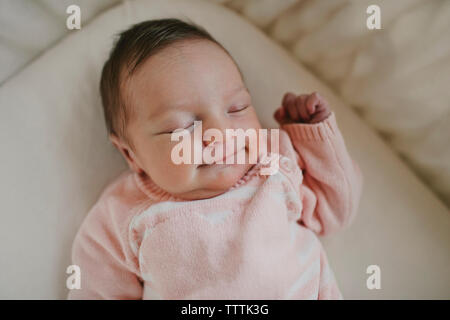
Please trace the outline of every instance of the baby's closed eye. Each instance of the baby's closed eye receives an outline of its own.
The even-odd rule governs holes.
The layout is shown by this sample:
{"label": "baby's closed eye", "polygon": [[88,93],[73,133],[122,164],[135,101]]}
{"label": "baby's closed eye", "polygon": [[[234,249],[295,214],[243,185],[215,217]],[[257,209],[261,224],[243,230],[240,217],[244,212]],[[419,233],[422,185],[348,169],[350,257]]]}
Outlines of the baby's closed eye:
{"label": "baby's closed eye", "polygon": [[233,105],[233,106],[229,108],[228,112],[230,113],[234,113],[242,111],[248,108],[250,106],[248,105]]}
{"label": "baby's closed eye", "polygon": [[190,120],[176,125],[167,126],[167,129],[162,130],[157,134],[171,134],[178,131],[185,130],[192,131],[199,123],[199,121]]}

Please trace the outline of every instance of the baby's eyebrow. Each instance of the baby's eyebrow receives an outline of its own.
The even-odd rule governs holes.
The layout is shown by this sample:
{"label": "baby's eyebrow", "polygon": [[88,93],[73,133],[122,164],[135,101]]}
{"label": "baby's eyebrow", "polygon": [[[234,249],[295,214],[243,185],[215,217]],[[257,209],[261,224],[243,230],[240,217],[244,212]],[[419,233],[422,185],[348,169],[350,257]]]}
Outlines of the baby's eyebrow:
{"label": "baby's eyebrow", "polygon": [[249,94],[250,94],[248,88],[243,84],[229,91],[228,96],[231,96],[241,92],[241,91],[245,91]]}
{"label": "baby's eyebrow", "polygon": [[174,114],[181,112],[185,112],[185,108],[186,104],[181,103],[177,103],[179,104],[170,105],[170,108],[166,105],[159,106],[156,110],[147,117],[148,120],[153,120],[161,118],[166,118],[164,117],[167,113]]}
{"label": "baby's eyebrow", "polygon": [[164,116],[168,113],[175,113],[178,111],[175,109],[181,109],[180,107],[173,109],[175,108],[166,109],[168,108],[160,107],[154,112],[150,114],[147,118],[147,120],[151,120],[153,121],[161,119],[164,120],[168,117],[166,117]]}

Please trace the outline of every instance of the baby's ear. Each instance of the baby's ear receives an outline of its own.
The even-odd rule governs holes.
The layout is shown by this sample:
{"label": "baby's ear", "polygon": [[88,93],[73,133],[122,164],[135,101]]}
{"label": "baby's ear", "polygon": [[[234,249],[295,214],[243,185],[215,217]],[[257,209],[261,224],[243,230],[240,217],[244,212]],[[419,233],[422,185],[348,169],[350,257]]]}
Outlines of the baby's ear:
{"label": "baby's ear", "polygon": [[127,161],[129,168],[139,174],[143,172],[143,170],[139,164],[137,159],[133,151],[127,142],[125,141],[121,138],[114,134],[109,134],[109,138],[112,143],[119,151],[125,159]]}

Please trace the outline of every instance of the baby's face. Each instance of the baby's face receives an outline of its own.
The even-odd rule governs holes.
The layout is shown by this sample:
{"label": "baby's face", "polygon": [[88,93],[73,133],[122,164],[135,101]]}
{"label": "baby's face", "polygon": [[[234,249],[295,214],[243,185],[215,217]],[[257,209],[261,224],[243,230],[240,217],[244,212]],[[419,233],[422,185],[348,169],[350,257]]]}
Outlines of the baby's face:
{"label": "baby's face", "polygon": [[[184,199],[199,199],[212,197],[221,194],[236,183],[252,166],[248,160],[249,147],[247,138],[245,148],[246,164],[213,164],[209,165],[191,164],[175,164],[171,159],[172,149],[181,142],[171,140],[171,132],[181,127],[193,131],[194,120],[202,120],[202,133],[211,127],[221,131],[226,142],[225,130],[241,128],[245,130],[250,128],[257,129],[262,128],[252,105],[251,97],[245,86],[238,70],[232,59],[217,45],[207,40],[189,40],[168,47],[148,59],[126,83],[124,89],[125,100],[131,111],[130,118],[127,127],[127,134],[133,146],[131,150],[132,168],[137,171],[144,172],[162,189]],[[194,144],[194,134],[189,137],[192,147]],[[204,148],[208,142],[196,141]],[[223,155],[227,154],[224,148]]]}

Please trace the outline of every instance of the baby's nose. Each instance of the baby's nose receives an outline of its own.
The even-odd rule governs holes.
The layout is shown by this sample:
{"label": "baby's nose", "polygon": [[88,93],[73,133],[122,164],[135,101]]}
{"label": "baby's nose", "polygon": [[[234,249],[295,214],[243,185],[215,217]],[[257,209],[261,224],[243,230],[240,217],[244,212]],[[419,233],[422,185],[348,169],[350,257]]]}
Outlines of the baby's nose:
{"label": "baby's nose", "polygon": [[212,117],[203,123],[203,143],[205,147],[213,143],[218,144],[222,144],[225,142],[226,134],[227,129],[230,129],[227,121],[224,121],[218,117]]}
{"label": "baby's nose", "polygon": [[219,143],[213,138],[210,140],[203,139],[203,144],[205,147],[211,144],[211,146],[214,144]]}
{"label": "baby's nose", "polygon": [[224,156],[228,156],[229,154],[233,153],[234,149],[234,144],[233,139],[225,140],[225,136],[223,139],[214,139],[214,137],[212,141],[203,141],[204,147],[208,149],[212,149],[208,152],[213,152],[214,154],[218,154],[218,152]]}
{"label": "baby's nose", "polygon": [[203,139],[203,144],[206,148],[206,146],[217,148],[221,146],[223,146],[224,147],[226,143],[224,140],[225,140],[225,136],[223,134],[222,138],[218,138],[214,136],[210,137],[210,139],[205,139],[205,136]]}

